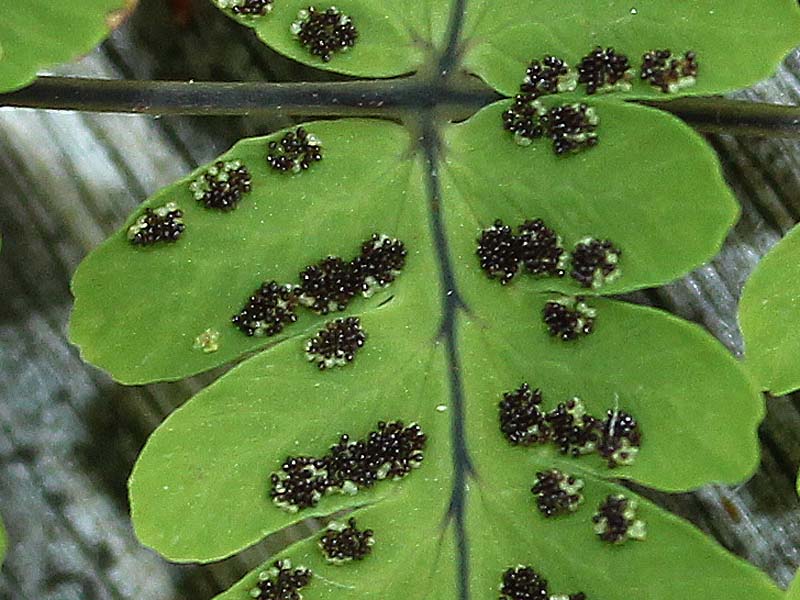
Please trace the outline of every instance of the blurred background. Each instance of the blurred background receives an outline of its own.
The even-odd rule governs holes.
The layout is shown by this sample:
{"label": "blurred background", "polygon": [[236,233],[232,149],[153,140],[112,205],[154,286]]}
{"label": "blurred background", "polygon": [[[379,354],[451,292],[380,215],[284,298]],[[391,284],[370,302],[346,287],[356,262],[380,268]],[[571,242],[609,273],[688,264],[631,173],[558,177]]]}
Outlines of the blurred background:
{"label": "blurred background", "polygon": [[[270,541],[237,557],[211,566],[171,565],[137,543],[129,521],[125,483],[139,449],[163,417],[214,378],[212,374],[173,384],[123,388],[84,362],[65,337],[72,299],[68,285],[76,264],[149,195],[221,153],[241,137],[264,134],[291,124],[289,117],[160,117],[0,109],[0,230],[4,239],[0,256],[0,506],[11,548],[0,573],[0,599],[211,599],[269,555]],[[742,218],[715,262],[668,286],[628,296],[634,301],[658,306],[703,325],[738,356],[743,349],[734,314],[742,286],[758,259],[800,219],[800,141],[708,137],[722,159],[726,176],[742,205]],[[59,74],[131,79],[224,80],[315,80],[335,78],[291,63],[263,46],[252,33],[229,20],[207,0],[141,0],[133,16],[98,49],[80,61],[57,70]],[[767,417],[760,431],[763,455],[760,469],[752,481],[736,488],[709,486],[692,494],[670,495],[642,492],[687,519],[785,585],[800,563],[800,505],[794,489],[800,454],[800,401],[790,397],[769,399]],[[775,77],[735,96],[774,103],[800,104],[800,51],[786,59]]]}

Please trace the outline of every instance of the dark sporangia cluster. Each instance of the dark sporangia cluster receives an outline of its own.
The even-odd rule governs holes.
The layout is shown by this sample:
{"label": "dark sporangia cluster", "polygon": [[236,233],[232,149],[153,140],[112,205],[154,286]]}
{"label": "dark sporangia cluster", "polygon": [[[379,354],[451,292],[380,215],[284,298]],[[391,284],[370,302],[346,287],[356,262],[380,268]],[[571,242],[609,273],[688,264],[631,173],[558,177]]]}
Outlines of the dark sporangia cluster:
{"label": "dark sporangia cluster", "polygon": [[616,544],[621,544],[629,539],[642,540],[646,539],[646,528],[645,523],[636,517],[636,511],[637,505],[635,501],[627,498],[623,495],[609,495],[600,505],[592,519],[595,533],[605,542]]}
{"label": "dark sporangia cluster", "polygon": [[628,413],[615,408],[607,411],[605,420],[588,414],[580,398],[576,397],[559,404],[548,412],[542,409],[543,396],[539,389],[532,390],[526,382],[516,390],[504,393],[498,406],[500,429],[505,438],[513,445],[529,446],[539,444],[552,443],[560,453],[576,457],[596,452],[606,460],[609,468],[633,464],[641,445],[642,435],[636,419]]}
{"label": "dark sporangia cluster", "polygon": [[586,288],[598,288],[616,278],[619,273],[617,269],[621,254],[621,250],[614,246],[612,241],[587,238],[578,242],[571,256],[571,276],[582,286]]}
{"label": "dark sporangia cluster", "polygon": [[502,585],[500,591],[500,600],[536,600],[538,599],[547,600],[548,596],[548,582],[529,566],[519,565],[504,572],[502,579]]}
{"label": "dark sporangia cluster", "polygon": [[373,234],[370,240],[365,241],[362,245],[360,254],[350,264],[355,274],[355,279],[360,283],[362,295],[366,297],[372,296],[377,289],[385,287],[392,283],[404,268],[407,252],[403,242],[385,235]]}
{"label": "dark sporangia cluster", "polygon": [[562,453],[578,456],[596,451],[605,459],[609,468],[632,464],[637,456],[641,443],[642,436],[636,419],[628,413],[617,409],[608,409],[605,421],[588,414],[579,398],[574,398],[564,403],[559,404],[556,409],[547,413],[547,421],[551,431],[552,440]]}
{"label": "dark sporangia cluster", "polygon": [[534,96],[523,94],[516,96],[513,103],[502,115],[504,129],[514,134],[515,143],[526,147],[535,139],[544,136],[552,140],[554,152],[558,155],[577,152],[596,145],[598,140],[596,130],[599,123],[599,118],[594,109],[585,104],[574,103],[557,106],[547,110]]}
{"label": "dark sporangia cluster", "polygon": [[350,263],[334,256],[329,256],[318,263],[307,267],[299,274],[300,280],[299,289],[301,303],[315,312],[325,315],[330,312],[344,310],[350,301],[361,289],[355,272]]}
{"label": "dark sporangia cluster", "polygon": [[534,139],[544,136],[544,128],[541,123],[541,118],[547,111],[540,102],[533,96],[529,94],[517,94],[513,103],[502,115],[504,129],[514,134],[514,139],[517,144],[523,146],[530,145]]}
{"label": "dark sporangia cluster", "polygon": [[298,11],[297,20],[293,22],[290,28],[291,33],[307,48],[312,55],[318,56],[325,62],[330,62],[333,53],[346,51],[353,47],[358,37],[358,33],[350,17],[342,13],[337,8],[332,6],[326,10],[318,10],[310,5],[309,8]]}
{"label": "dark sporangia cluster", "polygon": [[542,61],[536,60],[531,61],[526,71],[526,75],[520,87],[520,92],[536,98],[540,96],[560,92],[574,90],[576,86],[574,73],[563,59],[553,56],[545,56]]}
{"label": "dark sporangia cluster", "polygon": [[628,413],[620,410],[608,410],[606,418],[602,426],[602,433],[598,451],[601,456],[606,459],[609,467],[613,468],[620,465],[630,465],[635,459],[641,445],[641,433],[638,423],[634,417]]}
{"label": "dark sporangia cluster", "polygon": [[578,72],[578,82],[585,85],[587,94],[593,94],[599,91],[626,90],[631,88],[632,70],[627,56],[617,52],[612,48],[603,48],[598,46],[581,60],[577,68]]}
{"label": "dark sporangia cluster", "polygon": [[171,202],[155,209],[146,208],[144,212],[128,230],[127,235],[129,241],[135,245],[147,246],[160,242],[176,242],[185,230],[185,225],[183,221],[183,213],[176,203]]}
{"label": "dark sporangia cluster", "polygon": [[190,184],[190,189],[195,199],[206,207],[225,211],[234,209],[245,194],[251,192],[251,175],[245,166],[238,160],[232,161],[218,161]]}
{"label": "dark sporangia cluster", "polygon": [[488,277],[492,279],[499,278],[503,285],[507,284],[517,273],[520,261],[517,240],[511,228],[498,219],[492,226],[482,231],[478,241],[477,254],[479,258],[481,268],[487,273]]}
{"label": "dark sporangia cluster", "polygon": [[586,600],[586,595],[582,592],[566,595],[560,594],[548,596],[548,582],[530,566],[519,565],[508,569],[503,574],[500,592],[500,600],[549,600]]}
{"label": "dark sporangia cluster", "polygon": [[519,94],[515,96],[513,104],[502,114],[504,129],[514,134],[515,142],[520,145],[527,146],[535,139],[542,137],[546,132],[542,120],[547,111],[537,99],[544,95],[554,94],[560,91],[569,91],[575,88],[575,74],[563,60],[554,56],[545,56],[542,61],[532,60],[527,69],[525,77],[520,87]]}
{"label": "dark sporangia cluster", "polygon": [[327,456],[321,459],[305,456],[288,457],[281,467],[280,471],[272,474],[270,479],[272,487],[270,495],[276,505],[290,512],[296,512],[301,509],[316,506],[323,495],[333,487],[329,478],[327,469],[328,461]]}
{"label": "dark sporangia cluster", "polygon": [[360,254],[348,263],[338,257],[328,257],[319,263],[308,267],[300,273],[300,302],[319,314],[345,309],[350,300],[359,293],[368,298],[379,288],[385,287],[392,283],[404,267],[407,251],[402,241],[380,234],[373,234],[371,238],[362,244]]}
{"label": "dark sporangia cluster", "polygon": [[[553,141],[554,150],[559,156],[596,145],[597,139],[596,130],[599,120],[594,110],[583,104],[573,104],[558,106],[548,110],[538,101],[541,96],[575,90],[577,77],[575,73],[563,60],[553,56],[546,56],[542,61],[534,60],[529,64],[523,81],[513,103],[502,115],[504,129],[514,134],[514,139],[517,144],[525,146],[530,145],[534,139],[545,136]],[[608,57],[609,68],[614,74],[619,66],[619,58],[613,54]],[[585,77],[600,77],[599,73],[590,75],[588,68],[590,56],[584,59]],[[603,70],[602,77],[610,80],[615,76]]]}
{"label": "dark sporangia cluster", "polygon": [[[535,139],[546,136],[552,140],[555,154],[564,155],[595,146],[598,140],[596,132],[599,119],[595,111],[584,104],[566,104],[546,110],[539,100],[542,96],[574,90],[578,83],[585,85],[587,94],[631,89],[634,75],[628,56],[610,47],[595,46],[579,63],[575,72],[562,59],[552,56],[530,62],[520,88],[511,105],[502,115],[504,129],[514,134],[515,142],[526,147]],[[665,92],[674,92],[695,84],[698,69],[696,53],[690,50],[675,58],[669,50],[653,50],[643,54],[640,78]]]}
{"label": "dark sporangia cluster", "polygon": [[319,545],[328,562],[338,565],[355,560],[362,560],[372,552],[372,547],[375,543],[373,531],[369,529],[363,530],[358,530],[355,518],[350,518],[347,523],[334,522],[329,524],[319,541]]}
{"label": "dark sporangia cluster", "polygon": [[275,281],[264,282],[250,297],[241,311],[232,317],[231,322],[248,336],[272,336],[282,331],[285,326],[297,321],[296,308],[299,300],[297,287],[287,284],[279,284]]}
{"label": "dark sporangia cluster", "polygon": [[581,296],[551,301],[546,303],[543,309],[543,320],[551,336],[567,341],[575,340],[582,336],[590,335],[594,329],[596,310],[589,307]]}
{"label": "dark sporangia cluster", "polygon": [[545,413],[539,409],[543,398],[539,389],[532,390],[527,383],[523,383],[516,391],[503,393],[503,400],[499,403],[500,421],[501,431],[511,444],[527,446],[546,442],[551,436]]}
{"label": "dark sporangia cluster", "polygon": [[273,0],[226,0],[217,0],[219,5],[227,4],[234,14],[245,16],[263,16],[271,12],[273,5]]}
{"label": "dark sporangia cluster", "polygon": [[512,280],[522,264],[528,274],[545,275],[560,277],[564,275],[564,265],[566,258],[560,237],[540,219],[528,220],[518,227],[518,233],[514,234],[511,228],[498,219],[491,227],[483,230],[477,241],[478,245],[476,252],[479,258],[481,267],[491,279],[499,278],[503,286]]}
{"label": "dark sporangia cluster", "polygon": [[[393,282],[405,265],[406,250],[403,242],[382,234],[375,234],[361,245],[361,253],[349,263],[338,257],[329,256],[318,263],[307,267],[299,274],[299,285],[281,284],[275,281],[265,282],[251,295],[243,308],[231,319],[233,324],[248,336],[271,336],[281,332],[285,326],[297,321],[296,309],[299,303],[320,314],[345,309],[352,298],[360,293],[366,297],[371,296],[377,288],[384,287]],[[343,356],[335,355],[324,359],[334,361],[352,354],[346,352]],[[341,339],[341,351],[351,342]],[[335,350],[330,346],[325,346],[322,350]]]}
{"label": "dark sporangia cluster", "polygon": [[356,354],[366,341],[366,334],[362,328],[358,317],[349,317],[344,319],[337,319],[327,323],[323,329],[307,342],[305,349],[307,359],[316,363],[320,370],[337,366],[343,366],[354,360]]}
{"label": "dark sporangia cluster", "polygon": [[583,495],[579,492],[583,487],[583,481],[560,471],[556,469],[536,473],[537,480],[530,491],[535,495],[538,509],[546,518],[574,512],[583,501]]}
{"label": "dark sporangia cluster", "polygon": [[601,422],[587,413],[583,404],[579,398],[572,398],[566,402],[558,404],[555,409],[547,413],[547,421],[551,431],[551,440],[561,454],[569,454],[574,457],[590,453],[597,449],[600,436]]}
{"label": "dark sporangia cluster", "polygon": [[618,267],[621,251],[608,240],[586,238],[577,243],[571,255],[564,251],[561,238],[540,219],[528,219],[515,231],[498,218],[489,228],[483,230],[477,241],[477,253],[481,267],[490,279],[499,279],[504,286],[518,274],[521,265],[527,274],[560,277],[565,275],[565,267],[571,256],[572,269],[571,276],[584,287],[596,289],[613,280],[619,275]]}
{"label": "dark sporangia cluster", "polygon": [[287,559],[276,561],[271,569],[259,573],[257,585],[250,591],[250,597],[256,600],[302,600],[302,590],[310,584],[313,576],[311,571],[304,567],[292,568],[292,563]]}
{"label": "dark sporangia cluster", "polygon": [[561,238],[551,229],[547,227],[541,219],[535,219],[526,221],[519,227],[518,244],[519,259],[528,273],[536,275],[546,275],[560,277],[564,275],[564,265],[566,257],[564,250],[561,244]]}
{"label": "dark sporangia cluster", "polygon": [[424,458],[423,452],[427,439],[419,426],[415,422],[406,427],[402,421],[378,422],[377,429],[362,440],[353,440],[345,433],[324,457],[316,458],[306,456],[288,457],[278,472],[272,474],[270,478],[272,487],[270,495],[276,505],[291,512],[315,506],[324,494],[341,493],[352,495],[357,493],[359,489],[372,487],[376,482],[387,479],[397,480],[406,476],[411,470],[420,466]]}
{"label": "dark sporangia cluster", "polygon": [[427,439],[418,424],[413,423],[406,427],[401,420],[393,422],[379,422],[376,430],[370,433],[364,441],[353,441],[346,435],[342,436],[338,444],[331,449],[332,458],[330,467],[331,475],[335,481],[341,481],[346,488],[348,481],[358,487],[370,487],[378,481],[386,479],[398,480],[404,477],[420,465],[424,457],[423,452]]}
{"label": "dark sporangia cluster", "polygon": [[698,71],[698,66],[695,52],[687,51],[682,56],[674,57],[669,49],[651,50],[643,55],[640,75],[641,79],[648,81],[651,85],[658,88],[665,93],[672,93],[695,84]]}
{"label": "dark sporangia cluster", "polygon": [[310,168],[313,163],[323,159],[321,142],[314,134],[307,132],[303,127],[299,127],[294,132],[286,132],[279,142],[273,141],[268,144],[267,162],[275,171],[299,173]]}
{"label": "dark sporangia cluster", "polygon": [[599,119],[594,109],[583,103],[573,103],[553,107],[542,117],[541,121],[548,138],[552,140],[554,152],[558,155],[577,152],[581,150],[595,146],[598,142],[596,131]]}
{"label": "dark sporangia cluster", "polygon": [[272,0],[245,0],[240,5],[234,6],[231,10],[238,15],[247,15],[253,17],[262,17],[272,11]]}

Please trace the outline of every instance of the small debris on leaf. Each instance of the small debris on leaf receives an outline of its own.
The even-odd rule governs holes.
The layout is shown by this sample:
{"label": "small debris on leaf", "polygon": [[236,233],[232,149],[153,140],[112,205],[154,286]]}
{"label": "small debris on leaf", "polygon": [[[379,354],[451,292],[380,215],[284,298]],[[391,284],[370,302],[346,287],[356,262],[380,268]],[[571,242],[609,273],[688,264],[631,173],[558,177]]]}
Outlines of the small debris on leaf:
{"label": "small debris on leaf", "polygon": [[219,348],[219,341],[220,335],[219,331],[209,328],[196,337],[192,348],[201,350],[205,353],[211,353],[216,352]]}

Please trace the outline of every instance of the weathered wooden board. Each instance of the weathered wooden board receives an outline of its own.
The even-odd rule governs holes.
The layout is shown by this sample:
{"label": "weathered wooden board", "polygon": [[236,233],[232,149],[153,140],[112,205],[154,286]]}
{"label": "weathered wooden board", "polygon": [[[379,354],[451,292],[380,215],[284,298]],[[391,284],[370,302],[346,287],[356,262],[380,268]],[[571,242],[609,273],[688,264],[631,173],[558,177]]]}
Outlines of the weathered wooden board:
{"label": "weathered wooden board", "polygon": [[[208,598],[268,554],[263,545],[243,556],[211,567],[172,566],[136,543],[128,520],[125,481],[140,446],[162,417],[205,384],[203,380],[125,389],[83,363],[64,337],[71,301],[67,284],[79,260],[149,194],[221,152],[240,137],[270,131],[289,123],[284,119],[158,118],[116,115],[95,115],[0,109],[0,225],[4,238],[0,262],[0,508],[13,546],[0,576],[0,598],[72,599],[119,598],[145,600]],[[724,252],[713,264],[666,288],[634,295],[635,300],[654,303],[704,325],[737,354],[742,350],[734,312],[742,285],[758,259],[800,218],[800,145],[796,141],[712,139],[726,166],[727,175],[743,206],[743,218],[730,237]],[[796,400],[772,399],[762,433],[764,459],[754,480],[736,490],[710,486],[694,494],[655,497],[785,584],[800,561],[800,507],[794,493],[794,476],[800,460],[800,416]],[[174,21],[165,0],[144,0],[133,19],[104,46],[65,72],[110,77],[196,79],[274,79],[304,72],[269,51],[202,0],[194,1],[194,19],[184,28]],[[800,52],[789,59],[775,78],[741,94],[748,98],[795,104],[800,102]]]}

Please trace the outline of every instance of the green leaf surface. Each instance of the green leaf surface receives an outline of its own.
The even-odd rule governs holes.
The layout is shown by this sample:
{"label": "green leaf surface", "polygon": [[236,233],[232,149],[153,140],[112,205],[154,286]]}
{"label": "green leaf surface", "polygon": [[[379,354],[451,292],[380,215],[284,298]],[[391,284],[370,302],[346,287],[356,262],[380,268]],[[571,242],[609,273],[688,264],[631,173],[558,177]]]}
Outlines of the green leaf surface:
{"label": "green leaf surface", "polygon": [[89,51],[106,36],[126,5],[125,0],[81,0],[77,2],[59,2],[51,0],[0,0],[0,92],[21,87],[33,80],[38,71],[75,58]]}
{"label": "green leaf surface", "polygon": [[[131,220],[83,263],[74,279],[75,306],[70,333],[87,357],[127,383],[173,379],[223,364],[262,349],[179,409],[152,436],[130,476],[131,511],[139,539],[174,561],[209,561],[225,557],[302,518],[355,507],[379,527],[385,546],[374,557],[379,571],[323,569],[309,600],[339,593],[361,598],[395,596],[463,598],[465,581],[487,598],[495,598],[502,568],[530,559],[553,581],[613,600],[630,597],[630,590],[614,587],[603,573],[637,564],[634,587],[647,597],[704,597],[702,588],[686,584],[696,560],[730,575],[721,585],[731,598],[771,598],[773,589],[763,577],[684,524],[646,504],[642,508],[653,527],[653,539],[621,548],[606,548],[592,534],[590,517],[600,497],[614,488],[608,477],[623,477],[666,490],[687,490],[709,481],[738,482],[750,475],[759,459],[755,430],[764,410],[758,391],[736,361],[700,329],[658,311],[599,298],[588,301],[598,310],[596,333],[570,344],[552,339],[540,321],[546,287],[577,292],[570,280],[517,280],[505,288],[481,275],[474,252],[477,233],[495,218],[545,217],[570,242],[584,234],[609,235],[624,248],[623,276],[604,293],[654,284],[707,259],[736,214],[706,147],[672,118],[644,109],[602,104],[604,133],[610,141],[582,155],[559,160],[538,148],[525,155],[500,129],[497,116],[503,105],[491,106],[466,123],[446,128],[441,143],[444,161],[416,146],[402,127],[385,122],[350,120],[305,125],[322,139],[326,159],[300,175],[278,175],[265,165],[266,141],[280,136],[242,141],[223,157],[241,159],[252,172],[254,191],[230,214],[200,208],[191,197],[187,178],[158,193],[145,206],[177,201],[185,213],[186,231],[178,243],[142,249],[131,246],[124,235]],[[409,249],[407,266],[394,284],[367,300],[356,299],[345,314],[359,315],[369,338],[352,366],[321,373],[304,359],[304,342],[326,319],[306,312],[279,337],[248,339],[228,321],[263,280],[294,281],[300,268],[333,252],[349,258],[374,230],[401,238]],[[423,466],[401,483],[384,483],[356,496],[326,496],[315,509],[292,515],[275,507],[268,497],[269,476],[288,455],[323,453],[344,432],[363,437],[380,420],[419,421],[430,438]],[[640,420],[645,442],[636,464],[611,471],[598,458],[564,459],[549,448],[513,449],[499,434],[496,406],[502,394],[525,381],[543,389],[547,408],[579,394],[594,415],[619,405]],[[559,521],[543,521],[535,511],[529,489],[536,471],[557,466],[586,480],[587,503],[578,514]],[[621,175],[642,147],[665,159],[646,190]],[[220,349],[209,355],[193,348],[194,337],[209,327],[220,331]],[[648,237],[640,233],[677,218],[694,224]],[[497,167],[482,179],[469,175],[492,157]],[[705,194],[702,209],[685,199],[691,190]],[[564,548],[574,545],[590,559],[577,561]],[[616,193],[608,194],[596,182],[602,174]],[[304,561],[314,548],[311,542],[297,547]],[[696,179],[690,191],[675,174]]]}
{"label": "green leaf surface", "polygon": [[0,520],[0,563],[1,565],[5,556],[7,544],[6,535],[2,520]]}
{"label": "green leaf surface", "polygon": [[[429,495],[439,503],[438,515],[446,504],[449,481],[446,474],[450,467],[449,415],[434,410],[446,398],[443,355],[437,344],[430,299],[406,294],[371,312],[359,315],[370,338],[357,359],[359,369],[338,369],[321,374],[303,355],[304,339],[290,340],[245,362],[170,416],[145,447],[130,480],[132,514],[139,539],[175,561],[212,560],[226,556],[297,520],[407,492],[400,486],[384,485],[357,496],[333,496],[316,511],[305,511],[299,517],[276,508],[268,497],[269,475],[288,455],[323,453],[339,438],[335,433],[348,431],[362,437],[381,419],[421,420],[421,412],[432,439],[427,459],[434,466],[429,477],[421,477],[433,487]],[[237,515],[221,528],[207,526],[208,514]],[[410,321],[409,315],[423,316]]]}
{"label": "green leaf surface", "polygon": [[[611,483],[598,483],[586,496],[586,504],[576,514],[562,521],[547,520],[535,513],[529,497],[508,498],[485,494],[471,498],[470,542],[475,554],[471,555],[473,576],[469,580],[470,598],[496,600],[499,589],[499,573],[516,564],[536,565],[536,570],[548,579],[551,594],[584,591],[589,598],[646,598],[650,600],[672,600],[676,598],[721,598],[737,600],[766,600],[784,598],[783,594],[764,574],[723,552],[692,526],[639,497],[638,515],[647,522],[648,540],[610,548],[592,537],[588,521],[592,510],[607,494],[626,493],[625,489]],[[453,528],[414,513],[402,518],[407,510],[400,502],[389,500],[355,512],[358,522],[377,531],[373,554],[358,565],[330,566],[324,560],[314,539],[299,543],[279,556],[310,569],[317,575],[303,594],[308,600],[373,600],[402,597],[417,600],[458,597],[452,587],[453,576],[449,554],[453,546]],[[273,558],[221,595],[216,600],[245,599],[258,580],[258,573],[271,566]],[[528,485],[532,474],[521,468],[501,484]],[[379,531],[392,531],[379,538]],[[410,521],[420,526],[409,527]]]}
{"label": "green leaf surface", "polygon": [[[715,572],[715,587],[731,598],[771,598],[775,591],[764,575],[742,565],[688,525],[645,503],[641,512],[651,530],[647,541],[613,549],[598,542],[591,531],[591,511],[606,494],[619,491],[606,477],[624,476],[667,489],[684,489],[708,480],[738,481],[755,467],[758,448],[752,425],[762,416],[758,394],[734,360],[703,331],[660,312],[607,300],[596,300],[601,319],[597,333],[574,348],[552,340],[530,316],[540,310],[544,297],[513,290],[490,324],[478,315],[464,320],[458,334],[464,381],[466,444],[474,468],[466,495],[469,576],[478,597],[492,597],[502,570],[521,561],[534,564],[563,588],[577,588],[611,600],[630,597],[631,589],[617,587],[608,574],[629,567],[628,585],[647,598],[704,598],[708,589],[697,583]],[[242,364],[174,413],[150,439],[131,477],[132,514],[139,539],[176,561],[213,560],[228,555],[301,518],[355,507],[361,524],[374,529],[380,542],[365,568],[326,567],[310,541],[289,554],[319,574],[322,583],[308,590],[307,599],[397,597],[404,588],[411,598],[458,598],[453,589],[459,554],[448,506],[454,482],[454,443],[451,428],[458,413],[450,395],[443,344],[435,338],[435,322],[427,317],[436,299],[402,292],[399,283],[396,299],[362,318],[372,338],[351,368],[322,374],[303,362],[301,342],[290,340]],[[316,509],[293,515],[275,508],[267,496],[269,474],[288,455],[321,453],[344,432],[363,436],[380,418],[420,422],[430,439],[423,466],[401,483],[385,483],[355,497],[327,496]],[[638,463],[612,472],[593,459],[565,459],[549,449],[511,448],[502,437],[496,424],[499,395],[525,379],[547,391],[546,404],[581,393],[590,412],[598,412],[615,403],[639,416],[647,440]],[[586,502],[576,515],[549,521],[535,511],[529,488],[537,471],[555,466],[586,480]],[[252,586],[254,574],[224,597],[234,598]],[[723,428],[708,426],[731,413],[737,416]],[[209,521],[208,514],[237,516]],[[653,336],[663,340],[664,347],[652,347]]]}
{"label": "green leaf surface", "polygon": [[[377,230],[403,239],[412,252],[408,268],[426,273],[427,282],[437,280],[433,243],[429,242],[423,167],[404,128],[389,123],[351,120],[308,125],[323,141],[327,158],[302,176],[280,176],[266,167],[264,139],[243,140],[222,158],[240,158],[252,173],[254,190],[237,210],[223,215],[203,208],[193,200],[187,185],[202,169],[153,196],[144,206],[157,207],[174,200],[186,213],[187,232],[175,246],[133,249],[126,239],[127,228],[138,214],[80,265],[72,286],[76,298],[70,335],[89,361],[109,371],[119,381],[130,384],[178,379],[228,362],[288,336],[300,335],[319,327],[323,319],[308,313],[276,338],[246,338],[228,322],[262,280],[294,281],[302,268],[330,254],[354,256],[359,242]],[[708,148],[694,133],[670,116],[645,108],[600,103],[602,144],[592,151],[567,159],[555,157],[547,147],[518,148],[499,126],[502,103],[489,107],[464,124],[450,127],[444,137],[446,158],[442,175],[445,211],[453,229],[452,241],[459,278],[463,278],[465,294],[485,288],[478,296],[495,303],[505,290],[485,280],[474,256],[477,233],[499,217],[514,223],[539,216],[561,233],[568,247],[587,235],[612,239],[624,252],[618,279],[599,291],[612,294],[666,282],[710,259],[716,252],[738,211]],[[511,285],[531,289],[553,289],[574,293],[584,291],[571,278],[539,280],[521,277]],[[205,354],[193,348],[195,337],[208,328],[221,332],[219,352]],[[651,148],[652,161],[632,172],[640,148]],[[354,304],[358,311],[379,304],[392,290]],[[703,203],[688,201],[692,194],[701,195]],[[497,166],[488,173],[481,167],[490,162]]]}
{"label": "green leaf surface", "polygon": [[[738,218],[738,205],[723,180],[715,155],[702,139],[679,120],[663,112],[637,106],[596,99],[590,102],[599,116],[598,147],[568,158],[556,156],[546,140],[524,148],[513,143],[511,134],[499,131],[502,113],[509,102],[500,102],[489,106],[464,123],[447,129],[443,183],[448,200],[445,204],[452,227],[467,231],[489,227],[497,217],[510,224],[519,224],[526,218],[539,217],[561,235],[568,249],[586,236],[612,240],[623,252],[617,279],[598,290],[604,295],[664,284],[709,260],[718,252],[728,231]],[[475,235],[459,235],[452,238],[460,274],[468,284],[462,287],[469,294],[482,276],[469,257],[475,250]],[[561,280],[521,278],[511,285],[576,293],[583,291],[569,276]],[[482,291],[479,296],[495,303],[504,291],[497,287],[489,299]]]}
{"label": "green leaf surface", "polygon": [[[346,74],[367,77],[391,77],[413,72],[442,44],[451,10],[450,2],[437,0],[414,0],[403,4],[401,10],[397,3],[387,0],[343,0],[335,5],[344,14],[350,17],[358,32],[358,39],[354,47],[347,52],[335,53],[329,63],[310,53],[290,31],[290,26],[297,18],[298,11],[309,8],[309,0],[281,0],[274,3],[272,11],[264,16],[238,16],[223,8],[225,13],[244,25],[252,28],[261,40],[280,53],[305,64]],[[321,11],[329,5],[316,5]]]}
{"label": "green leaf surface", "polygon": [[[430,484],[425,505],[444,517],[433,498],[446,502],[451,484],[450,410],[447,373],[436,331],[435,298],[398,287],[394,300],[362,316],[363,326],[372,335],[353,368],[321,373],[304,361],[302,340],[290,340],[242,364],[170,416],[145,447],[131,479],[132,512],[139,539],[176,561],[220,559],[295,521],[298,517],[276,509],[267,498],[268,475],[288,454],[322,454],[344,431],[363,436],[378,420],[401,419],[420,422],[432,438],[423,478]],[[558,461],[591,477],[623,476],[669,491],[687,490],[709,481],[736,482],[750,474],[758,463],[758,446],[754,426],[763,416],[758,394],[732,357],[697,328],[654,310],[598,299],[598,332],[574,347],[552,340],[534,318],[547,297],[515,291],[491,316],[483,313],[465,323],[459,339],[463,363],[469,448],[476,462],[481,485],[496,474],[488,464],[499,463],[501,479],[507,465],[527,460],[529,476],[558,460],[548,446],[538,451],[507,448],[497,425],[497,404],[502,392],[516,388],[523,380],[544,390],[551,406],[579,394],[592,414],[601,414],[616,404],[640,418],[647,439],[646,456],[630,467],[610,472],[600,460]],[[391,485],[353,497],[335,496],[301,516],[324,515],[394,493]],[[209,514],[237,514],[236,520],[223,520],[217,528],[206,523]],[[685,448],[702,449],[702,460]],[[725,418],[726,427],[708,426]],[[660,339],[660,348],[652,348],[652,339]]]}
{"label": "green leaf surface", "polygon": [[[580,396],[590,414],[601,414],[616,406],[636,416],[646,437],[642,458],[632,465],[610,472],[604,462],[593,456],[561,462],[564,469],[580,469],[593,478],[621,477],[667,491],[681,491],[695,488],[709,481],[733,482],[754,471],[758,463],[758,440],[753,425],[763,418],[763,406],[756,387],[735,360],[701,328],[656,310],[607,299],[595,299],[589,303],[599,311],[595,333],[573,346],[548,338],[543,324],[530,316],[539,316],[547,296],[513,292],[498,304],[471,302],[472,314],[467,320],[460,342],[464,366],[463,375],[467,403],[466,420],[474,441],[470,446],[478,471],[488,479],[494,474],[502,479],[504,471],[494,472],[490,463],[515,464],[528,457],[529,471],[541,470],[554,460],[548,446],[537,452],[505,446],[497,425],[498,392],[514,389],[523,381],[542,389],[546,406],[552,407],[568,398]],[[703,458],[686,452],[686,448],[702,449]]]}
{"label": "green leaf surface", "polygon": [[800,388],[800,290],[800,228],[796,227],[763,258],[745,285],[740,304],[739,320],[745,342],[745,363],[756,377],[762,388],[776,395],[782,395]]}
{"label": "green leaf surface", "polygon": [[[388,122],[350,120],[307,125],[322,141],[326,158],[302,175],[279,175],[266,165],[266,138],[242,141],[223,157],[241,159],[252,173],[254,191],[244,198],[239,208],[226,214],[204,208],[193,199],[188,184],[202,169],[155,195],[143,205],[157,207],[174,200],[184,212],[187,230],[179,242],[170,246],[133,248],[125,233],[138,214],[80,265],[73,282],[75,304],[71,322],[71,337],[88,361],[107,369],[116,379],[128,384],[177,379],[226,363],[279,340],[304,335],[319,328],[326,319],[304,310],[298,322],[273,338],[246,337],[229,322],[263,280],[296,281],[300,269],[331,254],[352,258],[358,252],[359,244],[377,230],[403,239],[412,251],[408,269],[430,273],[434,271],[425,221],[426,207],[418,164],[411,157],[410,139],[404,129]],[[220,332],[219,351],[207,354],[194,348],[195,338],[209,327]],[[356,300],[353,306],[360,310],[376,306],[389,296],[392,288],[367,300]]]}
{"label": "green leaf surface", "polygon": [[[554,54],[574,65],[595,46],[610,47],[629,55],[633,67],[638,69],[643,53],[652,49],[667,48],[677,52],[692,50],[697,53],[700,69],[696,86],[684,89],[682,93],[699,94],[721,93],[750,85],[770,75],[778,63],[800,40],[800,12],[795,0],[695,0],[679,3],[650,0],[609,0],[602,2],[581,2],[554,0],[470,0],[467,5],[462,45],[465,49],[464,66],[496,89],[508,95],[515,94],[531,59]],[[640,97],[665,95],[638,80],[629,95]],[[735,53],[731,48],[747,48]]]}
{"label": "green leaf surface", "polygon": [[800,600],[800,578],[796,575],[794,579],[790,585],[786,595],[787,600]]}
{"label": "green leaf surface", "polygon": [[[304,590],[303,597],[308,600],[359,600],[397,598],[420,600],[426,598],[457,599],[455,563],[452,558],[456,552],[452,524],[441,521],[443,506],[437,505],[435,510],[410,505],[407,495],[388,498],[359,510],[356,514],[359,526],[372,528],[376,533],[376,542],[372,553],[362,564],[333,567],[325,561],[314,539],[301,542],[281,556],[291,559],[293,564],[308,567],[315,575],[312,584]],[[214,600],[233,600],[249,598],[249,591],[257,584],[259,572],[273,564],[273,558],[261,568],[256,569]],[[417,493],[426,492],[424,483],[414,489]],[[497,593],[493,593],[485,597],[496,600]]]}

